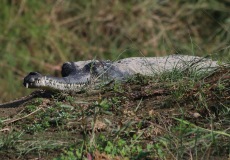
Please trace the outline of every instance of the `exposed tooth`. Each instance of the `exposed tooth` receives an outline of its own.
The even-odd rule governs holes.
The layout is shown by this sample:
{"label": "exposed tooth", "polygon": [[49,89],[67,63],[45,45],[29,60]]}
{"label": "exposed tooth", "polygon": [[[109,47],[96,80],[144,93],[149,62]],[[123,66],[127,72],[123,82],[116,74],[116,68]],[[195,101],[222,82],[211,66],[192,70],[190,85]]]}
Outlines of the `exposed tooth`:
{"label": "exposed tooth", "polygon": [[29,84],[27,83],[26,83],[26,87],[27,89]]}

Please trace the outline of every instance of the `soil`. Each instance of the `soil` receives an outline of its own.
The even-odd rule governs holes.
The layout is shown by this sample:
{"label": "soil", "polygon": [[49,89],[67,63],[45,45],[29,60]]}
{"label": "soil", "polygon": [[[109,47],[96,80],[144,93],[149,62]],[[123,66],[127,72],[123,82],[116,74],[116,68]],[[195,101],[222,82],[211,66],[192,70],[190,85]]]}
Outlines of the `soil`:
{"label": "soil", "polygon": [[[0,151],[0,156],[5,159],[32,159],[36,158],[43,159],[50,159],[59,156],[71,145],[80,143],[86,133],[90,135],[93,131],[97,134],[102,133],[110,133],[117,128],[127,127],[128,131],[122,136],[130,136],[142,130],[145,138],[145,142],[152,142],[157,136],[161,136],[168,132],[166,129],[178,123],[171,117],[182,117],[194,124],[199,124],[203,121],[205,126],[206,117],[213,114],[218,114],[216,110],[212,110],[212,108],[205,108],[197,110],[194,101],[198,100],[197,94],[203,84],[197,83],[180,97],[176,99],[174,93],[179,87],[171,83],[157,83],[137,81],[138,82],[130,82],[116,86],[109,86],[97,91],[84,92],[72,95],[64,94],[54,94],[51,92],[39,95],[25,103],[13,108],[0,108],[0,115],[1,119],[5,119],[2,123],[3,128],[1,135],[7,134],[16,131],[23,131],[24,125],[33,126],[35,123],[43,121],[36,115],[48,113],[48,116],[55,119],[55,113],[60,112],[60,105],[70,110],[70,116],[82,113],[78,118],[63,118],[60,124],[49,122],[50,126],[43,131],[32,133],[26,132],[22,138],[24,142],[31,141],[45,142],[48,141],[60,143],[60,148],[50,148],[31,151],[22,155],[14,154],[15,148],[12,148]],[[215,98],[217,88],[218,78],[221,74],[215,74],[207,78],[205,85],[210,84],[202,90],[208,97],[212,97],[207,104],[212,104],[229,103],[229,96],[230,94],[228,90],[221,92],[222,97]],[[32,112],[28,110],[28,106],[37,106]],[[229,88],[229,80],[225,86]],[[56,112],[49,111],[52,107]],[[90,124],[94,123],[94,129]],[[226,158],[227,154],[221,158]],[[41,110],[36,111],[37,108]],[[98,157],[100,157],[96,151]]]}

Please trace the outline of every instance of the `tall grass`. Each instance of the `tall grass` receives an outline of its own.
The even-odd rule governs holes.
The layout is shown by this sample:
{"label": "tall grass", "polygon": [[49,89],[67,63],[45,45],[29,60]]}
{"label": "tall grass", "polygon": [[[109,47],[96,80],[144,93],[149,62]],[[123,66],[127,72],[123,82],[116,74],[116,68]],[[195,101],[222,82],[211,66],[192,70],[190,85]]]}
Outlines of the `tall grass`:
{"label": "tall grass", "polygon": [[60,67],[64,61],[75,61],[94,58],[103,59],[116,59],[120,53],[123,53],[120,58],[132,56],[160,56],[170,54],[189,54],[202,56],[209,54],[213,55],[217,59],[221,59],[230,60],[229,51],[230,34],[229,30],[230,26],[230,13],[228,0],[219,1],[215,0],[210,1],[206,0],[195,0],[189,1],[179,0],[171,2],[167,1],[136,0],[132,1],[97,1],[93,0],[89,1],[39,0],[2,0],[0,7],[0,76],[0,101],[6,101],[28,94],[29,91],[22,86],[22,79],[29,71],[39,71],[46,74],[59,75]]}

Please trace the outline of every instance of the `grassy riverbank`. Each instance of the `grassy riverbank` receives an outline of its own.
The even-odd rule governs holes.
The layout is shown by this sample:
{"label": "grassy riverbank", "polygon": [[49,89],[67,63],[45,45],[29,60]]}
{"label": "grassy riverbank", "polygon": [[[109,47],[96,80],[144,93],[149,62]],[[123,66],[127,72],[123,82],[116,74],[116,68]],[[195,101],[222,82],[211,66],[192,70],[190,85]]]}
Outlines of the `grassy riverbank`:
{"label": "grassy riverbank", "polygon": [[37,98],[18,108],[0,108],[1,121],[0,140],[0,156],[5,159],[28,159],[35,158],[50,159],[55,158],[59,160],[72,159],[88,159],[93,156],[96,160],[107,159],[119,159],[117,160],[129,159],[229,159],[230,145],[229,118],[230,112],[229,108],[230,102],[229,96],[230,80],[229,66],[220,68],[214,72],[200,75],[195,72],[184,72],[176,71],[161,74],[154,77],[144,77],[138,76],[128,81],[124,84],[114,84],[103,88],[96,92],[85,92],[75,95],[53,94],[51,98]]}
{"label": "grassy riverbank", "polygon": [[[104,159],[194,159],[230,159],[230,133],[229,129],[230,105],[230,71],[229,64],[209,73],[199,74],[193,71],[182,72],[178,70],[149,77],[138,76],[128,81],[124,84],[112,84],[96,92],[85,92],[74,95],[60,94],[50,94],[45,98],[36,98],[17,108],[0,108],[0,156],[4,159],[32,159],[36,158],[47,159],[89,159],[94,156],[95,160]],[[29,71],[38,71],[45,74],[60,76],[60,67],[63,62],[83,60],[95,58],[115,60],[121,58],[133,56],[162,56],[170,54],[182,54],[204,56],[226,63],[230,62],[229,44],[230,40],[230,19],[229,4],[227,0],[220,1],[197,0],[187,1],[179,0],[174,2],[145,0],[141,1],[96,1],[30,0],[3,0],[0,6],[0,76],[0,101],[4,102],[27,95],[32,92],[22,86],[22,80]]]}
{"label": "grassy riverbank", "polygon": [[31,71],[38,71],[45,74],[56,75],[60,75],[59,73],[61,64],[66,61],[75,61],[95,58],[100,59],[108,59],[115,60],[121,58],[133,56],[161,56],[171,54],[181,54],[205,56],[210,55],[215,59],[222,59],[229,62],[229,46],[230,36],[229,32],[230,24],[229,2],[225,1],[186,1],[180,0],[173,3],[165,1],[158,2],[149,0],[139,1],[122,2],[117,0],[113,1],[87,1],[39,0],[3,0],[0,7],[0,13],[1,17],[0,26],[0,86],[0,101],[5,102],[26,95],[31,91],[26,90],[22,85],[22,80],[27,73]]}

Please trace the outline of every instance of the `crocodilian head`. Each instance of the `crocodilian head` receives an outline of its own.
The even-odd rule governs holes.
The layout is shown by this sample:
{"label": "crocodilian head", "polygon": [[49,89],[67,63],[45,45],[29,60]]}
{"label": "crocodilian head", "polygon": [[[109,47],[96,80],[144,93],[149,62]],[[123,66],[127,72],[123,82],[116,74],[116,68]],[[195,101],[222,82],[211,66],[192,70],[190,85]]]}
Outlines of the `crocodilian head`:
{"label": "crocodilian head", "polygon": [[27,88],[39,88],[43,86],[44,86],[44,82],[43,78],[44,79],[43,75],[39,74],[41,73],[35,72],[31,72],[24,78],[23,85]]}
{"label": "crocodilian head", "polygon": [[24,78],[23,85],[27,88],[37,88],[49,90],[66,91],[75,91],[79,92],[80,91],[85,87],[89,86],[90,84],[90,74],[80,73],[72,76],[64,77],[54,77],[44,76],[41,74],[37,72],[31,72]]}
{"label": "crocodilian head", "polygon": [[78,92],[85,88],[90,87],[96,88],[111,81],[112,80],[117,77],[119,77],[116,70],[112,67],[110,63],[102,62],[91,62],[85,65],[81,68],[82,67],[77,67],[72,63],[68,62],[63,64],[62,69],[62,76],[64,77],[56,77],[44,76],[41,74],[37,72],[31,72],[24,78],[24,82],[23,83],[26,88],[38,88],[52,90]]}

